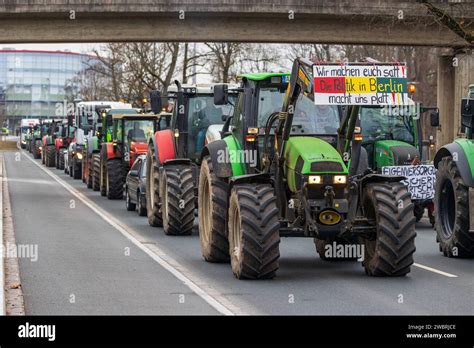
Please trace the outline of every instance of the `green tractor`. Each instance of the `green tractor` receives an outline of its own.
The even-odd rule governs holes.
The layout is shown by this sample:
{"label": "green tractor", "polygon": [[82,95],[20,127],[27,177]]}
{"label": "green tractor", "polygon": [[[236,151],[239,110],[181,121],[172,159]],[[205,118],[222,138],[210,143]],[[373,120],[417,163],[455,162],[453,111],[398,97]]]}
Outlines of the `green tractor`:
{"label": "green tractor", "polygon": [[92,188],[95,192],[100,190],[100,174],[101,162],[100,153],[103,142],[112,142],[112,137],[113,125],[111,116],[114,114],[136,114],[137,110],[132,108],[118,109],[107,107],[96,109],[98,115],[99,115],[96,121],[92,126],[92,131],[86,138],[84,150],[83,169],[83,178],[88,188]]}
{"label": "green tractor", "polygon": [[[176,86],[169,86],[166,96],[174,100],[173,111],[168,127],[155,133],[149,142],[147,155],[146,178],[146,195],[148,222],[152,226],[162,226],[166,235],[188,235],[192,233],[194,222],[199,168],[201,151],[204,146],[219,138],[226,116],[230,114],[232,110],[235,93],[231,93],[228,100],[220,106],[214,105],[214,85],[182,85],[176,80]],[[153,91],[150,96],[153,113],[158,113],[164,109],[163,97],[159,91]]]}
{"label": "green tractor", "polygon": [[43,145],[42,141],[44,135],[46,134],[49,127],[49,123],[48,120],[40,120],[39,124],[33,127],[33,132],[30,141],[30,148],[34,158],[37,159],[42,159],[44,165],[44,158],[42,155],[43,149]]}
{"label": "green tractor", "polygon": [[474,83],[469,88],[467,98],[462,98],[461,109],[461,124],[467,137],[457,139],[453,142],[440,148],[435,155],[434,164],[438,170],[436,176],[435,205],[437,241],[441,252],[447,257],[474,257],[474,138],[473,134],[474,120]]}
{"label": "green tractor", "polygon": [[[415,230],[413,207],[407,187],[400,182],[403,178],[377,174],[361,164],[360,128],[356,126],[359,113],[359,106],[349,106],[341,122],[338,106],[316,105],[314,98],[313,62],[298,57],[295,61],[285,96],[281,83],[284,76],[272,74],[248,76],[244,79],[232,120],[232,130],[221,140],[208,145],[203,152],[198,199],[201,248],[205,260],[212,262],[224,262],[230,259],[233,273],[239,279],[260,279],[273,278],[279,266],[279,248],[280,236],[295,237],[308,237],[314,239],[317,251],[323,259],[336,256],[331,248],[336,245],[363,246],[363,265],[367,274],[373,276],[403,276],[409,273],[413,261]],[[216,104],[226,99],[226,88],[215,87]],[[274,102],[266,106],[269,90],[273,92]],[[358,257],[347,252],[343,257]],[[245,160],[254,157],[256,161]]]}
{"label": "green tractor", "polygon": [[105,121],[107,126],[112,124],[112,130],[110,140],[101,142],[100,161],[100,191],[102,196],[107,196],[108,199],[122,199],[125,180],[127,174],[135,160],[140,154],[146,154],[149,140],[159,129],[160,119],[160,115],[150,114],[132,114],[128,113],[124,114],[108,113]]}
{"label": "green tractor", "polygon": [[55,120],[51,120],[45,134],[43,135],[42,140],[42,155],[43,163],[48,167],[56,167],[56,158],[57,160],[56,151],[56,140],[60,133],[62,121]]}
{"label": "green tractor", "polygon": [[[434,190],[433,186],[435,170],[428,160],[428,153],[425,146],[434,146],[432,141],[422,141],[422,134],[421,115],[429,111],[438,112],[436,108],[418,107],[410,98],[405,105],[383,106],[364,106],[360,108],[359,119],[363,139],[362,144],[365,151],[361,154],[367,161],[370,168],[378,172],[387,174],[393,171],[408,177],[407,181],[414,184],[409,187],[414,205],[414,212],[417,222],[421,220],[427,207],[430,223],[434,226],[433,202]],[[409,172],[418,174],[410,178],[408,174]],[[414,169],[407,166],[422,165]],[[431,176],[431,180],[427,181],[426,176]]]}

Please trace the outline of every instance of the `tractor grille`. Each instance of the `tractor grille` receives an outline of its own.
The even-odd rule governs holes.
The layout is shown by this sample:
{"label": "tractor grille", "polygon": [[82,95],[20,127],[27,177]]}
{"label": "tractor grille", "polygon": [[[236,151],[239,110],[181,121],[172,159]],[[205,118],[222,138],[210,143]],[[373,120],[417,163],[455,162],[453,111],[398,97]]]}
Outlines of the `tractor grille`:
{"label": "tractor grille", "polygon": [[319,162],[315,162],[311,163],[311,172],[342,172],[343,170],[341,163],[329,161],[323,161]]}

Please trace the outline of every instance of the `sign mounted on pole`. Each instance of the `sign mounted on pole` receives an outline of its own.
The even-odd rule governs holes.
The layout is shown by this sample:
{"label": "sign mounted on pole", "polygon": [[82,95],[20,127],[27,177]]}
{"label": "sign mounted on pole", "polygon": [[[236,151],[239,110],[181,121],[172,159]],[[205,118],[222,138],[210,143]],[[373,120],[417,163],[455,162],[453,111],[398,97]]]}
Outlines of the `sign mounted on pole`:
{"label": "sign mounted on pole", "polygon": [[406,66],[403,64],[382,64],[378,63],[365,65],[359,63],[353,65],[349,64],[337,65],[313,65],[314,100],[315,104],[322,105],[403,105],[408,103],[408,95]]}

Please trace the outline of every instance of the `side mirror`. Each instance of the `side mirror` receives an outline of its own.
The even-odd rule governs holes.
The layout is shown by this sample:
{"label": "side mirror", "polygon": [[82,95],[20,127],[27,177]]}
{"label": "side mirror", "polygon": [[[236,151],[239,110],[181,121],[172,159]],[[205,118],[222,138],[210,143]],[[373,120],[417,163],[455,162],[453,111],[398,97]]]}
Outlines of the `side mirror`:
{"label": "side mirror", "polygon": [[151,108],[153,113],[157,114],[160,113],[163,107],[162,98],[161,92],[157,90],[154,90],[150,92],[150,102]]}
{"label": "side mirror", "polygon": [[432,127],[439,127],[439,112],[432,112],[430,115],[430,123]]}
{"label": "side mirror", "polygon": [[214,104],[217,105],[224,105],[228,104],[228,85],[224,84],[218,84],[214,86]]}
{"label": "side mirror", "polygon": [[134,177],[138,177],[139,173],[139,171],[137,170],[131,170],[129,174],[130,174],[130,176]]}
{"label": "side mirror", "polygon": [[474,99],[470,99],[464,98],[462,99],[461,108],[461,125],[464,127],[472,129],[473,128],[474,110]]}

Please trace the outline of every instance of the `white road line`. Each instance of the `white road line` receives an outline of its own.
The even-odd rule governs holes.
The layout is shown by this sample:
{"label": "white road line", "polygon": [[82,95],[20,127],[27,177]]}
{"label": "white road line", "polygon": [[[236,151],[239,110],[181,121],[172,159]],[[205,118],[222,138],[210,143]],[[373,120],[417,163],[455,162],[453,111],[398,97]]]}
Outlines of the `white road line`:
{"label": "white road line", "polygon": [[3,250],[4,250],[3,245],[3,212],[3,182],[4,178],[3,177],[4,159],[3,154],[0,158],[0,186],[1,184],[0,191],[0,245],[2,248],[2,252],[0,255],[0,315],[6,315],[5,294],[5,276],[4,272],[5,268],[5,256]]}
{"label": "white road line", "polygon": [[413,266],[435,273],[448,277],[453,278],[459,277],[458,276],[453,274],[442,271],[431,267],[416,263],[414,263]]}
{"label": "white road line", "polygon": [[[241,315],[246,314],[241,310],[211,288],[204,290],[204,283],[197,280],[190,280],[189,273],[185,276],[184,268],[180,266],[178,262],[174,260],[156,245],[149,247],[141,243],[133,234],[138,235],[136,231],[124,225],[118,220],[104,210],[80,192],[53,173],[38,163],[23,151],[23,155],[61,185],[73,195],[79,199],[95,213],[112,226],[155,261],[181,281],[189,288],[220,313],[224,315]],[[198,282],[203,284],[197,285]]]}

